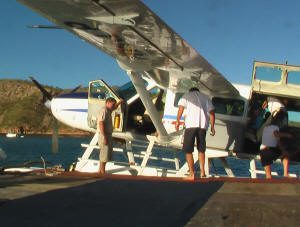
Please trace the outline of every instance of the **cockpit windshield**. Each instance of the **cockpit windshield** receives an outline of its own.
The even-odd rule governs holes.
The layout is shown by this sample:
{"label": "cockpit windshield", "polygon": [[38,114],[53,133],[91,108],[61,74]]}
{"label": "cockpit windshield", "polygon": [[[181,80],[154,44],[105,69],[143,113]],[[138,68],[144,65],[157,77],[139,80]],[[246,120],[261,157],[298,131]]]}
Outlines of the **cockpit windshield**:
{"label": "cockpit windshield", "polygon": [[132,97],[137,93],[136,90],[131,81],[127,83],[116,89],[117,94],[122,98],[125,100],[129,100]]}
{"label": "cockpit windshield", "polygon": [[[133,96],[137,94],[136,90],[132,82],[131,81],[123,85],[117,89],[116,88],[116,93],[117,93],[119,97],[123,98],[124,100],[128,100],[133,97]],[[145,81],[144,81],[146,86],[149,84]]]}

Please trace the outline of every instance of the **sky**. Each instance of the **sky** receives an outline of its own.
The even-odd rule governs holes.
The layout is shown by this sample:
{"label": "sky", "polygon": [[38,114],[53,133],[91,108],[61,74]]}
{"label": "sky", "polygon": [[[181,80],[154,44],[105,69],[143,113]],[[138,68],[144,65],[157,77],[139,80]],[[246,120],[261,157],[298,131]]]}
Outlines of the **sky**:
{"label": "sky", "polygon": [[[300,22],[299,18],[300,6],[300,1],[296,0],[204,0],[144,0],[143,2],[194,48],[230,81],[235,83],[250,84],[252,68],[254,60],[282,63],[288,62],[293,65],[300,65]],[[28,76],[33,76],[44,84],[65,88],[71,88],[81,84],[86,86],[90,80],[103,79],[111,85],[121,85],[130,80],[125,72],[119,67],[114,59],[65,30],[30,29],[25,26],[38,24],[49,25],[48,21],[14,0],[3,0],[0,10],[0,79],[7,78],[28,79]]]}

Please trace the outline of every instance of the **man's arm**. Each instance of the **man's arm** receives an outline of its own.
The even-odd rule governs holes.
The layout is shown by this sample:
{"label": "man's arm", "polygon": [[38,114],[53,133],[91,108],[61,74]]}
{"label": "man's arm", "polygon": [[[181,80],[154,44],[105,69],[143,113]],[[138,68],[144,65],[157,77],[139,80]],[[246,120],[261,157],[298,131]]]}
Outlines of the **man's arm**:
{"label": "man's arm", "polygon": [[213,110],[209,112],[210,116],[211,131],[210,135],[211,134],[213,137],[215,134],[215,127],[214,129],[215,123],[215,113]]}
{"label": "man's arm", "polygon": [[293,138],[292,134],[284,132],[280,132],[277,130],[275,131],[274,132],[274,136],[277,138]]}
{"label": "man's arm", "polygon": [[175,129],[178,131],[179,130],[180,120],[182,116],[184,109],[184,107],[182,106],[178,106],[177,120],[175,124]]}
{"label": "man's arm", "polygon": [[113,108],[113,110],[117,109],[120,104],[124,103],[124,100],[122,99],[120,99],[120,101],[116,103],[115,104]]}

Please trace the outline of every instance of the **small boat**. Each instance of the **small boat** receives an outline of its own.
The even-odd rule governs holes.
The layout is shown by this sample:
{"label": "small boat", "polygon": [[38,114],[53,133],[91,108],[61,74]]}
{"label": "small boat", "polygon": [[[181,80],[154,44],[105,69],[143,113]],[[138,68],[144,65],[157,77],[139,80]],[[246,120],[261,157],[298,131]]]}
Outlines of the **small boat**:
{"label": "small boat", "polygon": [[6,136],[8,138],[13,138],[17,137],[17,134],[15,133],[7,133]]}
{"label": "small boat", "polygon": [[44,170],[44,168],[38,167],[16,167],[12,168],[8,168],[4,169],[4,172],[11,173],[17,173],[15,172],[24,173],[29,173],[35,171],[40,171]]}
{"label": "small boat", "polygon": [[22,133],[7,133],[6,136],[8,138],[16,138],[17,137],[24,138],[24,134]]}

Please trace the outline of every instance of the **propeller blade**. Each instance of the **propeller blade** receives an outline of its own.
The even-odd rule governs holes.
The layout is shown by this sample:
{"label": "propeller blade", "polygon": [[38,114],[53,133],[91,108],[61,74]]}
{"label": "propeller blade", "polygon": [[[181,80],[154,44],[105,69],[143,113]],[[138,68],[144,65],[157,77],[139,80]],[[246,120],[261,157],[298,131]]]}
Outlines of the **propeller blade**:
{"label": "propeller blade", "polygon": [[49,100],[51,101],[53,97],[41,84],[32,77],[29,77],[31,80],[42,93],[44,97],[45,97]]}
{"label": "propeller blade", "polygon": [[70,93],[74,93],[75,92],[83,86],[81,85],[78,86],[74,88],[74,89],[70,91]]}
{"label": "propeller blade", "polygon": [[54,153],[58,153],[59,148],[58,139],[58,120],[57,122],[56,118],[53,117],[52,126],[52,152]]}

